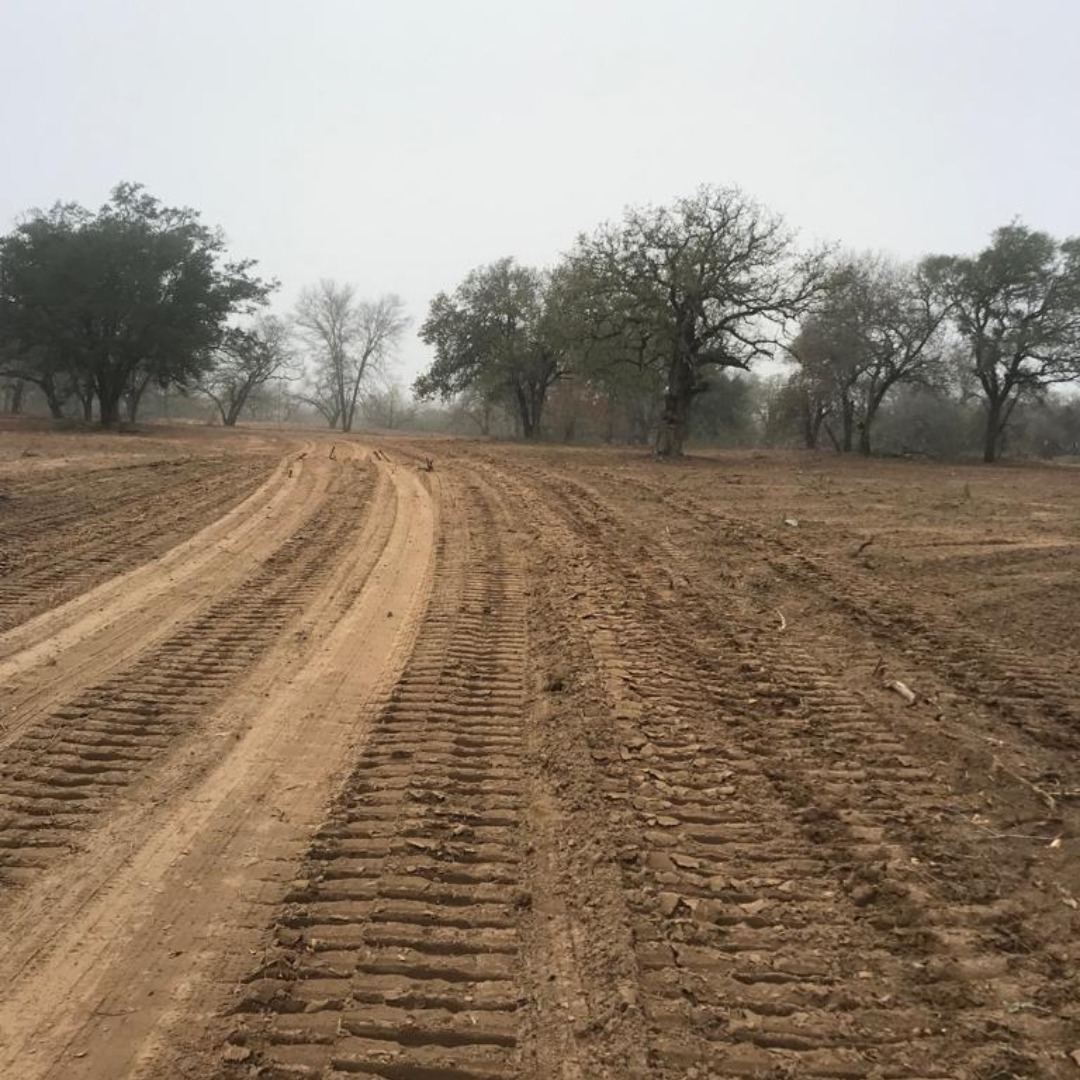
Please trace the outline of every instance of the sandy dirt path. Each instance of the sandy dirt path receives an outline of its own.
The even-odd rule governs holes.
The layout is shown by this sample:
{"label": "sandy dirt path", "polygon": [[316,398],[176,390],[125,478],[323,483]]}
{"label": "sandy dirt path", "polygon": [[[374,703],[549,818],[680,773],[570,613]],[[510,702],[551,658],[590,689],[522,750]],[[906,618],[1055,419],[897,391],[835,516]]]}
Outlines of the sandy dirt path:
{"label": "sandy dirt path", "polygon": [[257,490],[228,513],[156,559],[94,587],[0,635],[0,682],[5,688],[0,747],[9,742],[49,701],[62,699],[103,674],[168,631],[202,605],[244,577],[295,531],[323,500],[332,472],[320,458],[305,459],[307,446],[289,450],[272,474]]}
{"label": "sandy dirt path", "polygon": [[237,948],[236,935],[253,917],[266,867],[287,860],[317,819],[352,744],[360,737],[372,700],[391,683],[424,609],[435,522],[434,502],[414,469],[381,464],[361,528],[352,525],[336,573],[296,612],[288,641],[274,643],[253,670],[130,792],[124,806],[105,816],[80,853],[50,872],[41,873],[6,905],[0,978],[11,990],[3,998],[1,1075],[113,1077],[131,1073],[178,1002],[198,1000],[200,979]]}

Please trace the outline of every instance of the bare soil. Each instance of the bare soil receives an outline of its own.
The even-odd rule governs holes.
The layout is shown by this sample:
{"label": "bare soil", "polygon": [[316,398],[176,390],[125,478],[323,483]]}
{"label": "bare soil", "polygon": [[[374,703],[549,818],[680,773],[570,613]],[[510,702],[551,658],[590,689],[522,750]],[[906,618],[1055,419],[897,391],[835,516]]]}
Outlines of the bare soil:
{"label": "bare soil", "polygon": [[383,1077],[392,1080],[794,1077],[947,1078],[1080,1076],[1080,639],[1080,471],[1046,466],[960,466],[777,453],[725,453],[662,465],[639,453],[296,432],[163,431],[135,436],[64,435],[12,426],[0,437],[0,1072],[29,1080]]}

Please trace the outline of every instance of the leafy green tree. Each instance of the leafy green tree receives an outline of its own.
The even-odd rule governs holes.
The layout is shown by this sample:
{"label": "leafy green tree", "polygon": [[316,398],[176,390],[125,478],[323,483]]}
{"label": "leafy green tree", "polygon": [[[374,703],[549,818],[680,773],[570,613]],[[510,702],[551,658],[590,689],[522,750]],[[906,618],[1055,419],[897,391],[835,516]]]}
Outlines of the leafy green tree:
{"label": "leafy green tree", "polygon": [[1080,237],[1057,242],[1052,236],[1015,222],[993,232],[991,244],[975,256],[936,256],[925,261],[926,270],[945,294],[954,328],[966,345],[968,368],[978,384],[985,404],[986,419],[982,453],[986,463],[996,460],[1012,413],[1021,400],[1038,396],[1050,386],[1074,380],[1080,373]]}
{"label": "leafy green tree", "polygon": [[[860,453],[870,455],[872,426],[888,394],[899,384],[933,380],[942,366],[943,325],[948,307],[940,286],[925,267],[902,265],[877,255],[863,255],[846,259],[830,277],[822,298],[787,350],[800,366],[799,378],[794,385],[804,394],[808,446],[816,441],[813,425],[819,415],[826,424],[829,411],[839,416],[842,436],[833,438],[843,451],[851,451],[856,428]],[[822,409],[822,402],[829,402],[832,408]]]}
{"label": "leafy green tree", "polygon": [[540,434],[544,407],[550,387],[567,373],[564,343],[559,332],[559,313],[552,275],[516,263],[511,257],[471,271],[453,293],[439,293],[431,302],[429,313],[420,331],[420,337],[435,349],[435,361],[415,382],[414,391],[421,400],[439,396],[446,401],[466,391],[478,391],[484,401],[501,400],[516,413],[525,439],[535,438]]}
{"label": "leafy green tree", "polygon": [[669,206],[627,209],[621,222],[580,237],[570,258],[577,281],[585,291],[581,299],[594,338],[611,343],[628,362],[659,365],[666,380],[656,448],[660,456],[681,455],[695,398],[709,387],[708,372],[722,368],[748,368],[755,359],[772,355],[784,324],[802,315],[824,284],[826,269],[824,252],[798,253],[793,235],[781,218],[768,212],[735,188],[705,187]]}
{"label": "leafy green tree", "polygon": [[187,387],[202,373],[231,316],[256,311],[276,285],[253,276],[253,261],[227,261],[223,234],[203,224],[192,209],[166,207],[137,184],[125,183],[116,186],[108,202],[95,214],[75,204],[59,204],[46,212],[34,212],[0,243],[0,314],[5,334],[26,355],[36,356],[43,372],[61,371],[94,391],[103,425],[118,421],[121,401],[127,395],[131,416],[149,380]]}
{"label": "leafy green tree", "polygon": [[292,358],[289,327],[282,319],[272,316],[260,316],[250,328],[229,328],[213,352],[214,366],[198,380],[198,389],[210,397],[218,408],[224,426],[234,426],[249,400],[271,379],[288,373]]}

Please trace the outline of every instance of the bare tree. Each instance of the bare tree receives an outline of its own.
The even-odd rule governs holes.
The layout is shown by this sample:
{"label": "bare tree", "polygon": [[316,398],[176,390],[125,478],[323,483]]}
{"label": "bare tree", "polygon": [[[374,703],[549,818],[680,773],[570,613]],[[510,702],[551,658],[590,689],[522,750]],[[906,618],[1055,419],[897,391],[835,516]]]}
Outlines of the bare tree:
{"label": "bare tree", "polygon": [[913,267],[896,264],[882,258],[864,258],[859,268],[863,296],[860,326],[864,359],[858,381],[859,405],[859,449],[865,456],[871,453],[871,429],[883,401],[893,387],[903,383],[928,383],[934,379],[941,365],[943,338],[941,331],[949,307],[939,287],[922,266]]}
{"label": "bare tree", "polygon": [[340,417],[340,400],[335,388],[327,376],[327,372],[320,367],[310,373],[299,391],[294,392],[291,396],[296,402],[310,406],[316,410],[326,422],[328,427],[332,429],[337,428]]}
{"label": "bare tree", "polygon": [[297,306],[295,321],[314,353],[316,371],[315,384],[323,390],[331,403],[327,408],[327,399],[322,393],[310,400],[332,424],[339,423],[343,432],[351,431],[364,381],[378,371],[392,354],[408,323],[402,299],[394,294],[387,294],[374,301],[358,299],[353,286],[324,279],[317,286],[303,290]]}

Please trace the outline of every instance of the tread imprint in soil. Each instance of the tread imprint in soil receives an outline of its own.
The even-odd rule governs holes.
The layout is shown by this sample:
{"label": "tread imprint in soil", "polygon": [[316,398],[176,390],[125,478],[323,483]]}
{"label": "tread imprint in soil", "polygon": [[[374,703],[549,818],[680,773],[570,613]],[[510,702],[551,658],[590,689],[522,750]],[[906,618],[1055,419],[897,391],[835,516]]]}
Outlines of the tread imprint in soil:
{"label": "tread imprint in soil", "polygon": [[68,476],[14,486],[16,520],[7,523],[0,546],[0,633],[87,590],[112,575],[150,559],[175,542],[177,533],[190,534],[246,497],[263,481],[276,458],[262,456],[249,459],[184,459],[98,470],[75,478]]}
{"label": "tread imprint in soil", "polygon": [[232,1038],[248,1047],[262,1077],[368,1076],[396,1080],[486,1080],[517,1075],[521,842],[525,619],[521,583],[497,545],[490,508],[478,490],[465,492],[471,512],[465,523],[450,521],[438,542],[432,603],[404,673],[374,723],[359,763],[308,853],[305,877],[293,884],[277,922],[275,956],[248,982],[238,1011],[245,1019]]}
{"label": "tread imprint in soil", "polygon": [[[1069,990],[1044,956],[1027,959],[1023,920],[1015,905],[991,895],[961,901],[935,874],[926,874],[912,844],[922,809],[952,804],[956,794],[912,758],[886,723],[824,670],[805,648],[712,631],[723,618],[720,595],[695,598],[713,609],[697,622],[685,618],[686,595],[674,614],[664,596],[666,570],[622,557],[640,549],[640,538],[578,486],[536,475],[519,493],[535,507],[537,487],[555,498],[539,536],[553,544],[554,565],[568,561],[579,568],[569,595],[588,596],[587,636],[593,658],[611,691],[620,751],[595,753],[613,804],[628,807],[642,842],[639,857],[625,862],[624,880],[633,915],[656,1076],[979,1077],[1018,1075],[1065,1077],[1076,1067],[1058,1047],[1075,1045],[1077,1026],[1060,1009]],[[953,868],[964,892],[962,843]],[[1042,1003],[1030,1011],[1007,1009],[1015,1001]]]}
{"label": "tread imprint in soil", "polygon": [[209,709],[272,645],[332,571],[336,556],[355,533],[358,513],[367,502],[373,483],[370,473],[341,470],[324,504],[247,579],[175,630],[171,635],[124,669],[52,709],[8,746],[0,759],[0,883],[17,883],[30,877],[65,852],[79,847],[79,834]]}

